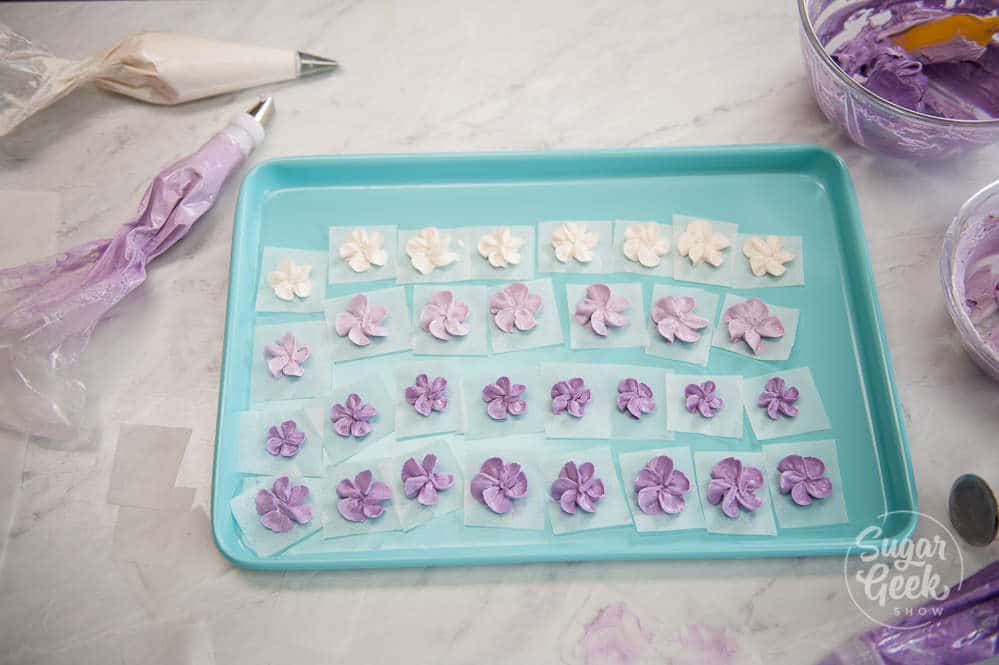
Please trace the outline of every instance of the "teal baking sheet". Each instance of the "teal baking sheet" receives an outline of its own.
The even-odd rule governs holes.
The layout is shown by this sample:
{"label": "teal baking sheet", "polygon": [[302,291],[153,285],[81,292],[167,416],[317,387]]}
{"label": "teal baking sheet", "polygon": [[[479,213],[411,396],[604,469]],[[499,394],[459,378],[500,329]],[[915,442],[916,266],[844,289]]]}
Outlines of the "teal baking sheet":
{"label": "teal baking sheet", "polygon": [[[843,161],[824,148],[805,145],[754,146],[519,153],[337,156],[276,159],[258,165],[243,179],[234,226],[212,492],[212,521],[216,541],[223,554],[242,566],[276,569],[381,567],[623,559],[828,555],[846,552],[865,525],[882,524],[884,538],[905,538],[915,527],[916,494],[907,442],[866,244],[851,181]],[[805,286],[735,291],[801,309],[795,352],[788,361],[763,364],[714,348],[709,367],[712,373],[752,376],[776,369],[809,366],[822,394],[832,430],[777,441],[836,439],[849,521],[840,525],[779,530],[776,536],[719,535],[702,531],[639,533],[630,525],[568,535],[463,526],[461,511],[407,532],[392,532],[321,542],[322,533],[278,556],[263,559],[244,546],[228,503],[240,490],[244,478],[237,470],[238,418],[249,402],[251,341],[255,322],[321,319],[321,315],[256,314],[254,308],[260,259],[265,244],[326,251],[329,225],[396,225],[400,228],[526,225],[557,219],[628,219],[670,222],[673,213],[736,222],[740,232],[803,236],[806,277]],[[690,444],[694,452],[703,449],[760,450],[747,421],[742,441],[682,435],[671,441],[626,441],[548,440],[544,446],[568,450],[607,445],[620,452]],[[640,364],[692,374],[692,367],[644,354],[641,350],[571,351],[566,346],[513,354],[517,361],[568,360],[575,362]],[[657,278],[632,274],[609,274],[602,282],[642,281],[648,299]],[[568,283],[590,283],[594,276],[552,274],[557,294]],[[327,286],[326,298],[375,287],[356,284]],[[339,383],[364,370],[356,363],[336,366]],[[705,286],[722,297],[729,290]],[[563,311],[563,334],[568,341],[567,321]]]}

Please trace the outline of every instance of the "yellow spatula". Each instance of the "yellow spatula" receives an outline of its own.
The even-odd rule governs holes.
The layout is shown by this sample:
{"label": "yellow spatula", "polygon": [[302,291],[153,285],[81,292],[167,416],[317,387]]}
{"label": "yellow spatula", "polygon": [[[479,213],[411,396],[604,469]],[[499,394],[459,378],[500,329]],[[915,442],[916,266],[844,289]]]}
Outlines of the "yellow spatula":
{"label": "yellow spatula", "polygon": [[946,17],[918,24],[891,37],[893,42],[910,52],[945,43],[959,35],[986,46],[992,39],[994,33],[999,32],[999,16],[980,16],[968,14],[955,14]]}

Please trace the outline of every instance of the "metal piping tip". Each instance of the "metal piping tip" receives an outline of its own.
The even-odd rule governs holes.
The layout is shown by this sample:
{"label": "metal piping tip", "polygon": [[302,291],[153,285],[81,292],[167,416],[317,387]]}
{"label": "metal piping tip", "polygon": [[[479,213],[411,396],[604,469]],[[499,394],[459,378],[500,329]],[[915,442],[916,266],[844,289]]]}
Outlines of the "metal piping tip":
{"label": "metal piping tip", "polygon": [[274,112],[274,102],[271,96],[259,98],[259,100],[246,112],[262,126],[266,126]]}
{"label": "metal piping tip", "polygon": [[339,66],[336,61],[320,56],[299,51],[297,52],[298,64],[298,69],[297,73],[298,77],[304,77],[323,73],[331,71],[335,69]]}

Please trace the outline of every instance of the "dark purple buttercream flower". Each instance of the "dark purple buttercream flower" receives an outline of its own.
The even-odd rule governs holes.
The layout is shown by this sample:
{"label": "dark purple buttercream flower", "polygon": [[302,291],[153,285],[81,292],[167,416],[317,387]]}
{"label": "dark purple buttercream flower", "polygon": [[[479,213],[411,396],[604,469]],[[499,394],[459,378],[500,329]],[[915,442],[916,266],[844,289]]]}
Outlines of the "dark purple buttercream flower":
{"label": "dark purple buttercream flower", "polygon": [[585,412],[585,407],[591,398],[591,391],[585,384],[583,378],[576,377],[565,381],[561,381],[552,386],[551,393],[552,400],[551,409],[553,414],[558,415],[566,411],[571,417],[582,418]]}
{"label": "dark purple buttercream flower", "polygon": [[283,476],[274,481],[271,489],[260,489],[255,498],[255,507],[263,526],[274,532],[283,533],[293,529],[294,523],[307,524],[312,518],[311,506],[304,504],[309,495],[308,487],[304,485],[292,486],[289,477]]}
{"label": "dark purple buttercream flower", "polygon": [[717,388],[714,381],[709,380],[701,384],[688,384],[684,390],[686,408],[690,413],[698,412],[703,418],[710,418],[714,416],[716,411],[720,410],[723,406],[724,402],[716,393]]}
{"label": "dark purple buttercream flower", "polygon": [[431,381],[426,373],[421,373],[416,377],[415,384],[406,388],[405,395],[407,403],[413,405],[416,412],[425,417],[430,415],[432,411],[444,411],[448,405],[447,379],[440,377],[436,377]]}
{"label": "dark purple buttercream flower", "polygon": [[586,290],[586,296],[576,304],[575,319],[580,325],[589,326],[594,333],[601,336],[608,336],[608,327],[623,327],[629,323],[629,317],[622,313],[630,307],[630,303],[628,299],[618,294],[613,294],[609,286],[599,283],[588,286]]}
{"label": "dark purple buttercream flower", "polygon": [[795,417],[799,410],[793,405],[800,397],[797,387],[786,387],[784,378],[774,377],[769,379],[763,391],[758,397],[758,406],[766,409],[768,417],[774,420],[778,420],[782,417]]}
{"label": "dark purple buttercream flower", "polygon": [[338,511],[345,519],[355,522],[362,522],[369,518],[378,518],[384,513],[383,503],[391,500],[391,489],[384,483],[373,480],[372,471],[367,469],[358,473],[352,481],[348,478],[341,480],[336,489],[339,500],[337,504]]}
{"label": "dark purple buttercream flower", "polygon": [[453,474],[440,474],[436,472],[437,462],[436,455],[428,454],[423,457],[422,463],[418,463],[412,456],[404,463],[401,473],[405,494],[408,499],[416,499],[423,506],[431,506],[437,504],[439,491],[445,491],[453,485],[454,479]]}
{"label": "dark purple buttercream flower", "polygon": [[595,477],[595,466],[590,462],[584,462],[577,467],[576,463],[570,460],[563,465],[558,478],[553,483],[550,489],[550,496],[560,504],[562,511],[568,514],[576,514],[577,507],[592,514],[596,509],[596,503],[606,494],[602,479]]}
{"label": "dark purple buttercream flower", "polygon": [[273,456],[294,457],[298,452],[305,439],[305,434],[297,429],[297,424],[293,419],[282,422],[279,426],[270,426],[266,446],[267,451]]}
{"label": "dark purple buttercream flower", "polygon": [[360,439],[372,431],[372,426],[368,421],[377,415],[377,411],[374,406],[364,403],[358,394],[350,393],[344,404],[334,404],[331,410],[331,420],[334,424],[334,429],[339,436],[346,437],[353,436]]}
{"label": "dark purple buttercream flower", "polygon": [[633,419],[640,419],[643,414],[651,413],[656,407],[651,388],[646,384],[632,378],[625,378],[618,383],[617,409],[623,413],[628,413]]}
{"label": "dark purple buttercream flower", "polygon": [[482,400],[487,403],[487,413],[493,420],[505,420],[509,414],[520,415],[526,411],[527,403],[521,397],[527,387],[522,384],[513,384],[508,376],[500,376],[495,383],[486,385],[482,391]]}
{"label": "dark purple buttercream flower", "polygon": [[783,336],[785,331],[782,322],[775,316],[770,316],[768,306],[761,300],[757,298],[752,298],[731,306],[725,311],[723,319],[727,326],[731,341],[743,340],[752,351],[754,355],[758,354],[766,347],[763,338],[778,338]]}
{"label": "dark purple buttercream flower", "polygon": [[685,495],[690,489],[690,482],[687,476],[675,467],[673,459],[668,456],[662,455],[652,458],[638,474],[634,482],[634,488],[637,495],[638,506],[643,513],[652,515],[661,513],[678,514],[685,509]]}
{"label": "dark purple buttercream flower", "polygon": [[505,514],[513,508],[513,500],[521,498],[526,495],[528,487],[528,480],[519,463],[505,464],[501,458],[493,457],[486,460],[480,467],[480,471],[471,481],[470,490],[473,497],[497,514]]}
{"label": "dark purple buttercream flower", "polygon": [[265,345],[264,354],[268,369],[273,378],[277,379],[282,375],[297,377],[304,375],[303,363],[308,359],[310,352],[307,346],[297,346],[294,335],[290,332],[286,332],[277,339],[275,344]]}
{"label": "dark purple buttercream flower", "polygon": [[694,298],[685,296],[681,297],[667,296],[656,301],[652,309],[651,316],[652,320],[657,326],[657,331],[667,342],[672,343],[677,339],[683,342],[692,343],[698,341],[702,335],[697,331],[709,326],[709,321],[693,313],[696,303]]}
{"label": "dark purple buttercream flower", "polygon": [[516,282],[508,285],[498,292],[492,295],[490,299],[490,313],[493,317],[495,325],[502,331],[508,333],[513,332],[514,328],[520,331],[528,331],[534,328],[537,324],[535,316],[542,308],[542,299],[540,295],[530,292],[525,284]]}
{"label": "dark purple buttercream flower", "polygon": [[777,467],[780,472],[780,490],[782,494],[790,494],[795,503],[802,506],[810,505],[813,499],[824,499],[831,494],[833,487],[831,481],[825,477],[825,466],[821,459],[815,457],[795,455],[789,455],[780,460]]}
{"label": "dark purple buttercream flower", "polygon": [[762,472],[756,467],[743,466],[741,461],[733,457],[727,457],[718,462],[711,470],[711,479],[708,486],[707,495],[708,501],[713,505],[721,504],[723,513],[730,518],[739,518],[740,508],[753,512],[762,506],[764,500],[754,493],[763,486],[764,480]]}

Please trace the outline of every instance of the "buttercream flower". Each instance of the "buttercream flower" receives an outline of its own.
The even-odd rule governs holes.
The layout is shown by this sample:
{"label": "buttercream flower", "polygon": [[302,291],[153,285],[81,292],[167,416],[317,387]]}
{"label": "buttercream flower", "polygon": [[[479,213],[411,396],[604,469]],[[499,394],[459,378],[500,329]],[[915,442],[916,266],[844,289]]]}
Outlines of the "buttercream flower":
{"label": "buttercream flower", "polygon": [[516,329],[522,331],[529,331],[538,324],[534,316],[542,309],[542,300],[540,295],[530,292],[525,284],[518,282],[513,282],[490,297],[490,312],[496,325],[501,331],[509,333]]}
{"label": "buttercream flower", "polygon": [[357,294],[348,301],[345,311],[338,314],[334,320],[336,334],[341,337],[346,336],[353,343],[358,346],[365,346],[371,343],[370,337],[383,337],[388,335],[388,328],[382,324],[388,315],[387,309],[383,306],[369,303],[367,296],[363,294]]}
{"label": "buttercream flower", "polygon": [[992,272],[990,266],[986,265],[978,269],[967,278],[965,285],[965,302],[969,312],[969,316],[973,322],[980,322],[996,311],[999,306],[999,280]]}
{"label": "buttercream flower", "polygon": [[716,412],[723,407],[724,402],[716,393],[717,386],[714,381],[708,380],[701,384],[688,384],[685,388],[684,392],[686,409],[691,413],[698,412],[703,418],[710,418],[714,416]]}
{"label": "buttercream flower", "polygon": [[656,324],[658,332],[667,342],[672,343],[677,339],[683,342],[692,343],[700,339],[700,333],[696,332],[708,326],[710,321],[692,313],[697,304],[694,298],[685,296],[678,297],[672,296],[665,296],[654,303],[651,314],[652,321]]}
{"label": "buttercream flower", "polygon": [[550,490],[550,496],[559,503],[562,511],[568,514],[576,514],[577,507],[589,513],[595,512],[597,502],[606,494],[602,479],[595,477],[595,466],[590,462],[584,462],[577,467],[576,463],[571,460],[564,464],[560,471],[559,476],[552,484]]}
{"label": "buttercream flower", "polygon": [[524,240],[513,235],[510,227],[497,227],[492,233],[485,234],[479,239],[477,247],[479,254],[495,268],[504,268],[510,265],[518,265],[521,260],[520,249],[524,244]]}
{"label": "buttercream flower", "polygon": [[405,248],[414,268],[422,274],[432,273],[436,268],[448,266],[458,260],[458,255],[450,250],[450,234],[440,232],[436,227],[429,227],[420,230],[417,234],[408,239]]}
{"label": "buttercream flower", "polygon": [[656,407],[651,388],[646,384],[632,378],[625,378],[620,381],[617,388],[618,394],[616,403],[619,411],[623,413],[627,413],[636,420],[641,418],[643,414],[651,413]]}
{"label": "buttercream flower", "polygon": [[795,387],[786,387],[784,378],[778,377],[772,377],[766,384],[764,389],[758,397],[758,406],[766,409],[768,417],[774,420],[778,420],[782,417],[795,417],[799,410],[793,405],[799,398],[799,390]]}
{"label": "buttercream flower", "polygon": [[487,403],[487,413],[493,420],[505,420],[509,414],[520,415],[526,411],[527,405],[526,401],[521,397],[526,390],[526,386],[522,384],[513,384],[508,376],[500,376],[495,383],[486,385],[482,391],[482,400]]}
{"label": "buttercream flower", "polygon": [[264,354],[268,369],[273,378],[277,379],[282,375],[297,377],[304,375],[304,368],[302,364],[308,359],[310,352],[307,346],[297,346],[294,335],[290,332],[286,332],[277,339],[275,344],[265,345]]}
{"label": "buttercream flower", "polygon": [[380,517],[384,511],[383,503],[391,500],[391,490],[385,483],[373,480],[372,471],[367,469],[358,473],[352,481],[348,478],[341,480],[337,486],[336,491],[339,498],[337,505],[338,512],[346,519],[353,522],[359,522]]}
{"label": "buttercream flower", "polygon": [[512,509],[514,500],[524,497],[528,489],[528,478],[518,463],[504,463],[500,457],[492,457],[483,462],[478,473],[472,480],[470,484],[470,492],[475,499],[486,506],[495,513],[500,514],[508,513]]}
{"label": "buttercream flower", "polygon": [[711,479],[708,485],[707,496],[709,503],[716,506],[720,503],[724,514],[733,519],[739,517],[740,508],[753,512],[762,506],[763,500],[753,492],[763,487],[764,479],[762,472],[757,468],[743,465],[741,461],[733,457],[727,457],[718,462],[711,470]]}
{"label": "buttercream flower", "polygon": [[685,230],[677,239],[677,249],[681,256],[687,257],[695,267],[705,261],[715,267],[721,266],[724,259],[722,251],[731,246],[731,242],[723,235],[714,231],[712,223],[706,220],[696,220],[689,222]]}
{"label": "buttercream flower", "polygon": [[440,377],[436,377],[431,381],[426,373],[420,373],[415,380],[415,384],[406,388],[405,393],[406,401],[413,406],[417,413],[425,417],[430,415],[432,411],[444,411],[448,405],[447,379]]}
{"label": "buttercream flower", "polygon": [[778,277],[787,272],[784,264],[791,261],[796,257],[785,249],[779,236],[770,235],[765,237],[754,236],[747,239],[743,246],[743,254],[748,259],[752,273],[759,277],[768,274]]}
{"label": "buttercream flower", "polygon": [[628,299],[618,294],[613,294],[609,286],[605,284],[599,283],[588,286],[586,290],[586,296],[576,304],[575,319],[580,325],[589,326],[596,335],[605,336],[609,334],[608,327],[621,327],[629,324],[629,317],[621,312],[630,308],[630,303]]}
{"label": "buttercream flower", "polygon": [[350,393],[344,404],[337,403],[332,406],[330,416],[334,426],[334,430],[339,436],[361,438],[369,434],[373,430],[369,420],[377,415],[377,409],[370,404],[364,403],[358,394]]}
{"label": "buttercream flower", "polygon": [[420,464],[412,456],[404,463],[401,473],[401,477],[404,484],[404,491],[407,498],[417,500],[421,505],[428,506],[436,505],[438,501],[438,492],[447,490],[453,485],[454,479],[453,474],[441,474],[436,472],[437,458],[434,454],[426,454]]}
{"label": "buttercream flower", "polygon": [[586,405],[591,400],[591,391],[585,384],[583,378],[576,377],[565,381],[560,381],[553,385],[550,394],[552,399],[551,410],[553,414],[558,415],[564,412],[575,418],[583,418]]}
{"label": "buttercream flower", "polygon": [[341,245],[339,249],[339,257],[345,261],[354,272],[361,273],[365,272],[373,266],[383,266],[387,261],[387,253],[383,248],[384,239],[382,233],[375,231],[369,232],[358,227],[352,231],[347,239]]}
{"label": "buttercream flower", "polygon": [[567,263],[571,258],[584,264],[593,260],[593,250],[599,242],[599,234],[588,230],[585,224],[577,222],[563,222],[552,233],[551,243],[554,249],[556,259],[562,263]]}
{"label": "buttercream flower", "polygon": [[297,424],[293,419],[282,422],[279,426],[271,426],[268,431],[268,437],[266,443],[266,449],[271,455],[285,457],[294,457],[299,451],[305,439],[305,434],[297,429]]}
{"label": "buttercream flower", "polygon": [[668,456],[662,455],[651,458],[634,480],[634,489],[637,495],[637,503],[642,512],[650,515],[662,513],[678,514],[685,509],[685,495],[690,489],[690,482],[687,476],[675,467],[673,459]]}
{"label": "buttercream flower", "polygon": [[731,306],[725,311],[723,319],[727,326],[731,341],[743,340],[755,355],[760,353],[766,346],[762,338],[779,338],[783,336],[785,331],[782,322],[775,316],[770,316],[768,306],[761,300],[757,298],[752,298]]}
{"label": "buttercream flower", "polygon": [[283,476],[274,481],[271,489],[260,489],[255,498],[256,511],[263,526],[274,532],[283,533],[292,529],[295,523],[302,524],[308,523],[312,517],[311,506],[304,504],[309,495],[308,487],[304,485],[292,486],[288,476]]}
{"label": "buttercream flower", "polygon": [[803,506],[810,505],[814,499],[823,499],[831,495],[833,487],[831,481],[825,477],[825,466],[821,459],[816,457],[795,455],[789,455],[780,460],[777,468],[780,473],[780,490],[782,494],[790,494],[793,501],[797,504]]}
{"label": "buttercream flower", "polygon": [[467,335],[470,331],[469,327],[463,323],[469,314],[469,308],[466,303],[456,300],[452,291],[448,290],[442,290],[433,294],[427,304],[423,307],[420,320],[422,329],[438,339],[448,341],[450,335],[459,336]]}
{"label": "buttercream flower", "polygon": [[658,224],[652,221],[641,223],[633,223],[626,227],[624,234],[623,254],[629,260],[650,268],[658,266],[661,262],[661,257],[668,253],[670,244],[669,239],[665,237],[660,237],[660,228]]}
{"label": "buttercream flower", "polygon": [[298,265],[289,259],[284,259],[278,263],[277,269],[268,273],[267,277],[268,285],[274,290],[275,296],[284,301],[292,301],[296,297],[304,299],[310,297],[312,286],[310,278],[311,266],[307,264]]}

